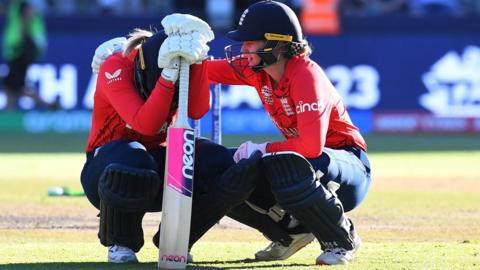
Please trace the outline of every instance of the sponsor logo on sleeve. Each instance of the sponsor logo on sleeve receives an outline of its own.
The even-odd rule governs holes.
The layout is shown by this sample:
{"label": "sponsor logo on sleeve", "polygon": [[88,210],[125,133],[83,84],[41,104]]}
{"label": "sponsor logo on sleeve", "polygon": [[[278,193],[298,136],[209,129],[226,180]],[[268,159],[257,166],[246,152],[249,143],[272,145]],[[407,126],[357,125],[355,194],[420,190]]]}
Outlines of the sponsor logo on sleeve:
{"label": "sponsor logo on sleeve", "polygon": [[105,72],[105,76],[107,79],[107,84],[110,84],[117,81],[121,81],[122,79],[122,78],[118,76],[121,74],[122,69],[118,69],[112,74],[108,72]]}

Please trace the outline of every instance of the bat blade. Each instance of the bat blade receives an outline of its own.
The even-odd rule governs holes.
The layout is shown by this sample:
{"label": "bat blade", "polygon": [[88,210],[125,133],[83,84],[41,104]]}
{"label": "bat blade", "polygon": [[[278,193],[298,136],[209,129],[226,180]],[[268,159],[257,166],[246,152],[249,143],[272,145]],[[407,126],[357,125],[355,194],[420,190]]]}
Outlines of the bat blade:
{"label": "bat blade", "polygon": [[171,127],[168,129],[167,142],[167,148],[166,165],[163,196],[162,217],[159,246],[159,256],[158,265],[159,269],[185,269],[187,262],[192,203],[194,164],[194,144],[195,138],[193,129],[180,127]]}

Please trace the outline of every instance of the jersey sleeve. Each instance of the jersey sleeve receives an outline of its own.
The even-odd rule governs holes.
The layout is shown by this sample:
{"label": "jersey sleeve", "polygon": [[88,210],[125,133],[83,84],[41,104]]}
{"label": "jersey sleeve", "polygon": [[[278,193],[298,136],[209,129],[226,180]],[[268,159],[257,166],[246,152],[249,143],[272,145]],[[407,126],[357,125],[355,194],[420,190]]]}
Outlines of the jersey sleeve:
{"label": "jersey sleeve", "polygon": [[[243,77],[234,70],[232,66],[228,63],[226,59],[219,60],[207,60],[208,66],[208,77],[211,83],[218,83],[232,85],[245,85],[254,86],[254,83],[252,79]],[[253,74],[253,71],[249,72]],[[254,76],[250,77],[253,78]]]}
{"label": "jersey sleeve", "polygon": [[156,134],[161,128],[168,116],[172,99],[173,98],[174,88],[173,84],[161,78],[157,82],[155,87],[148,99],[144,102],[134,87],[133,68],[130,62],[125,62],[128,60],[115,57],[111,57],[101,66],[97,82],[104,95],[114,109],[127,124],[136,131],[142,134],[151,136]]}
{"label": "jersey sleeve", "polygon": [[331,99],[327,94],[328,87],[333,87],[324,73],[313,70],[306,69],[297,73],[291,84],[291,95],[296,111],[298,136],[289,138],[284,141],[269,143],[266,148],[267,152],[288,151],[294,151],[299,153],[308,158],[316,158],[321,154],[326,141],[326,137],[329,124],[330,113],[332,109],[332,104]]}
{"label": "jersey sleeve", "polygon": [[193,119],[199,119],[207,113],[210,108],[210,93],[208,75],[207,68],[207,64],[204,60],[201,64],[195,64],[191,65],[190,70],[189,84],[188,111],[189,116]]}

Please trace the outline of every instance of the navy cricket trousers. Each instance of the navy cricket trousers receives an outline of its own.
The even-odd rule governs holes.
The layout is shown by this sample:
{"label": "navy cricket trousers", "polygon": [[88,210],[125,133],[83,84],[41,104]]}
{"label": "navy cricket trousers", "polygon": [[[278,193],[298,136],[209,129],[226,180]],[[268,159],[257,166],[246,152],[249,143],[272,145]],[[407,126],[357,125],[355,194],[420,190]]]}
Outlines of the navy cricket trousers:
{"label": "navy cricket trousers", "polygon": [[[108,143],[87,154],[87,158],[81,173],[81,183],[88,199],[92,205],[99,209],[100,201],[98,193],[98,182],[105,168],[110,164],[115,163],[139,169],[150,169],[156,171],[163,182],[164,176],[164,172],[166,148],[161,148],[154,150],[148,150],[141,144],[135,141],[117,140]],[[235,163],[228,150],[224,146],[218,145],[206,139],[197,139],[195,145],[195,168],[194,195],[202,192],[210,182],[225,171]],[[149,211],[160,211],[162,206],[163,184],[162,184],[156,200]]]}
{"label": "navy cricket trousers", "polygon": [[342,203],[345,212],[351,211],[359,205],[365,198],[369,190],[371,183],[371,166],[366,152],[360,149],[352,147],[348,147],[341,149],[334,149],[325,147],[320,157],[313,159],[308,159],[315,170],[320,170],[323,174],[320,181],[327,188],[328,182],[332,181],[337,184],[338,188],[336,191],[337,196]]}

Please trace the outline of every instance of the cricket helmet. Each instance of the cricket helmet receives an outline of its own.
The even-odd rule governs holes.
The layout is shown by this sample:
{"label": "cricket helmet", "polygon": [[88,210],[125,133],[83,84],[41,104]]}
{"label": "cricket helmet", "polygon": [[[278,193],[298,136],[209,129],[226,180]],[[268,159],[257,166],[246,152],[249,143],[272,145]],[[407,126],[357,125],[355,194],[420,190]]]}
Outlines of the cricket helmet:
{"label": "cricket helmet", "polygon": [[227,33],[226,36],[236,41],[271,40],[266,36],[269,35],[271,39],[279,38],[283,41],[297,42],[301,42],[303,38],[302,30],[298,19],[293,10],[286,5],[280,2],[267,0],[268,1],[261,1],[253,4],[244,11],[240,18],[237,29]]}
{"label": "cricket helmet", "polygon": [[150,37],[146,38],[141,44],[138,50],[138,52],[135,58],[134,79],[136,88],[139,92],[142,98],[146,100],[153,90],[159,77],[160,77],[162,69],[158,67],[157,61],[158,57],[159,49],[163,42],[167,37],[163,30],[155,33]]}
{"label": "cricket helmet", "polygon": [[255,3],[248,7],[243,13],[240,18],[237,29],[227,33],[226,36],[236,41],[253,41],[262,40],[266,41],[265,45],[254,53],[258,55],[261,59],[261,63],[254,66],[248,66],[247,62],[241,55],[253,52],[242,52],[239,44],[230,45],[224,48],[227,60],[234,69],[242,76],[247,77],[245,73],[246,68],[249,67],[255,72],[259,71],[265,67],[277,62],[281,54],[285,55],[289,57],[297,55],[306,44],[298,18],[292,9],[283,3],[269,0]]}

